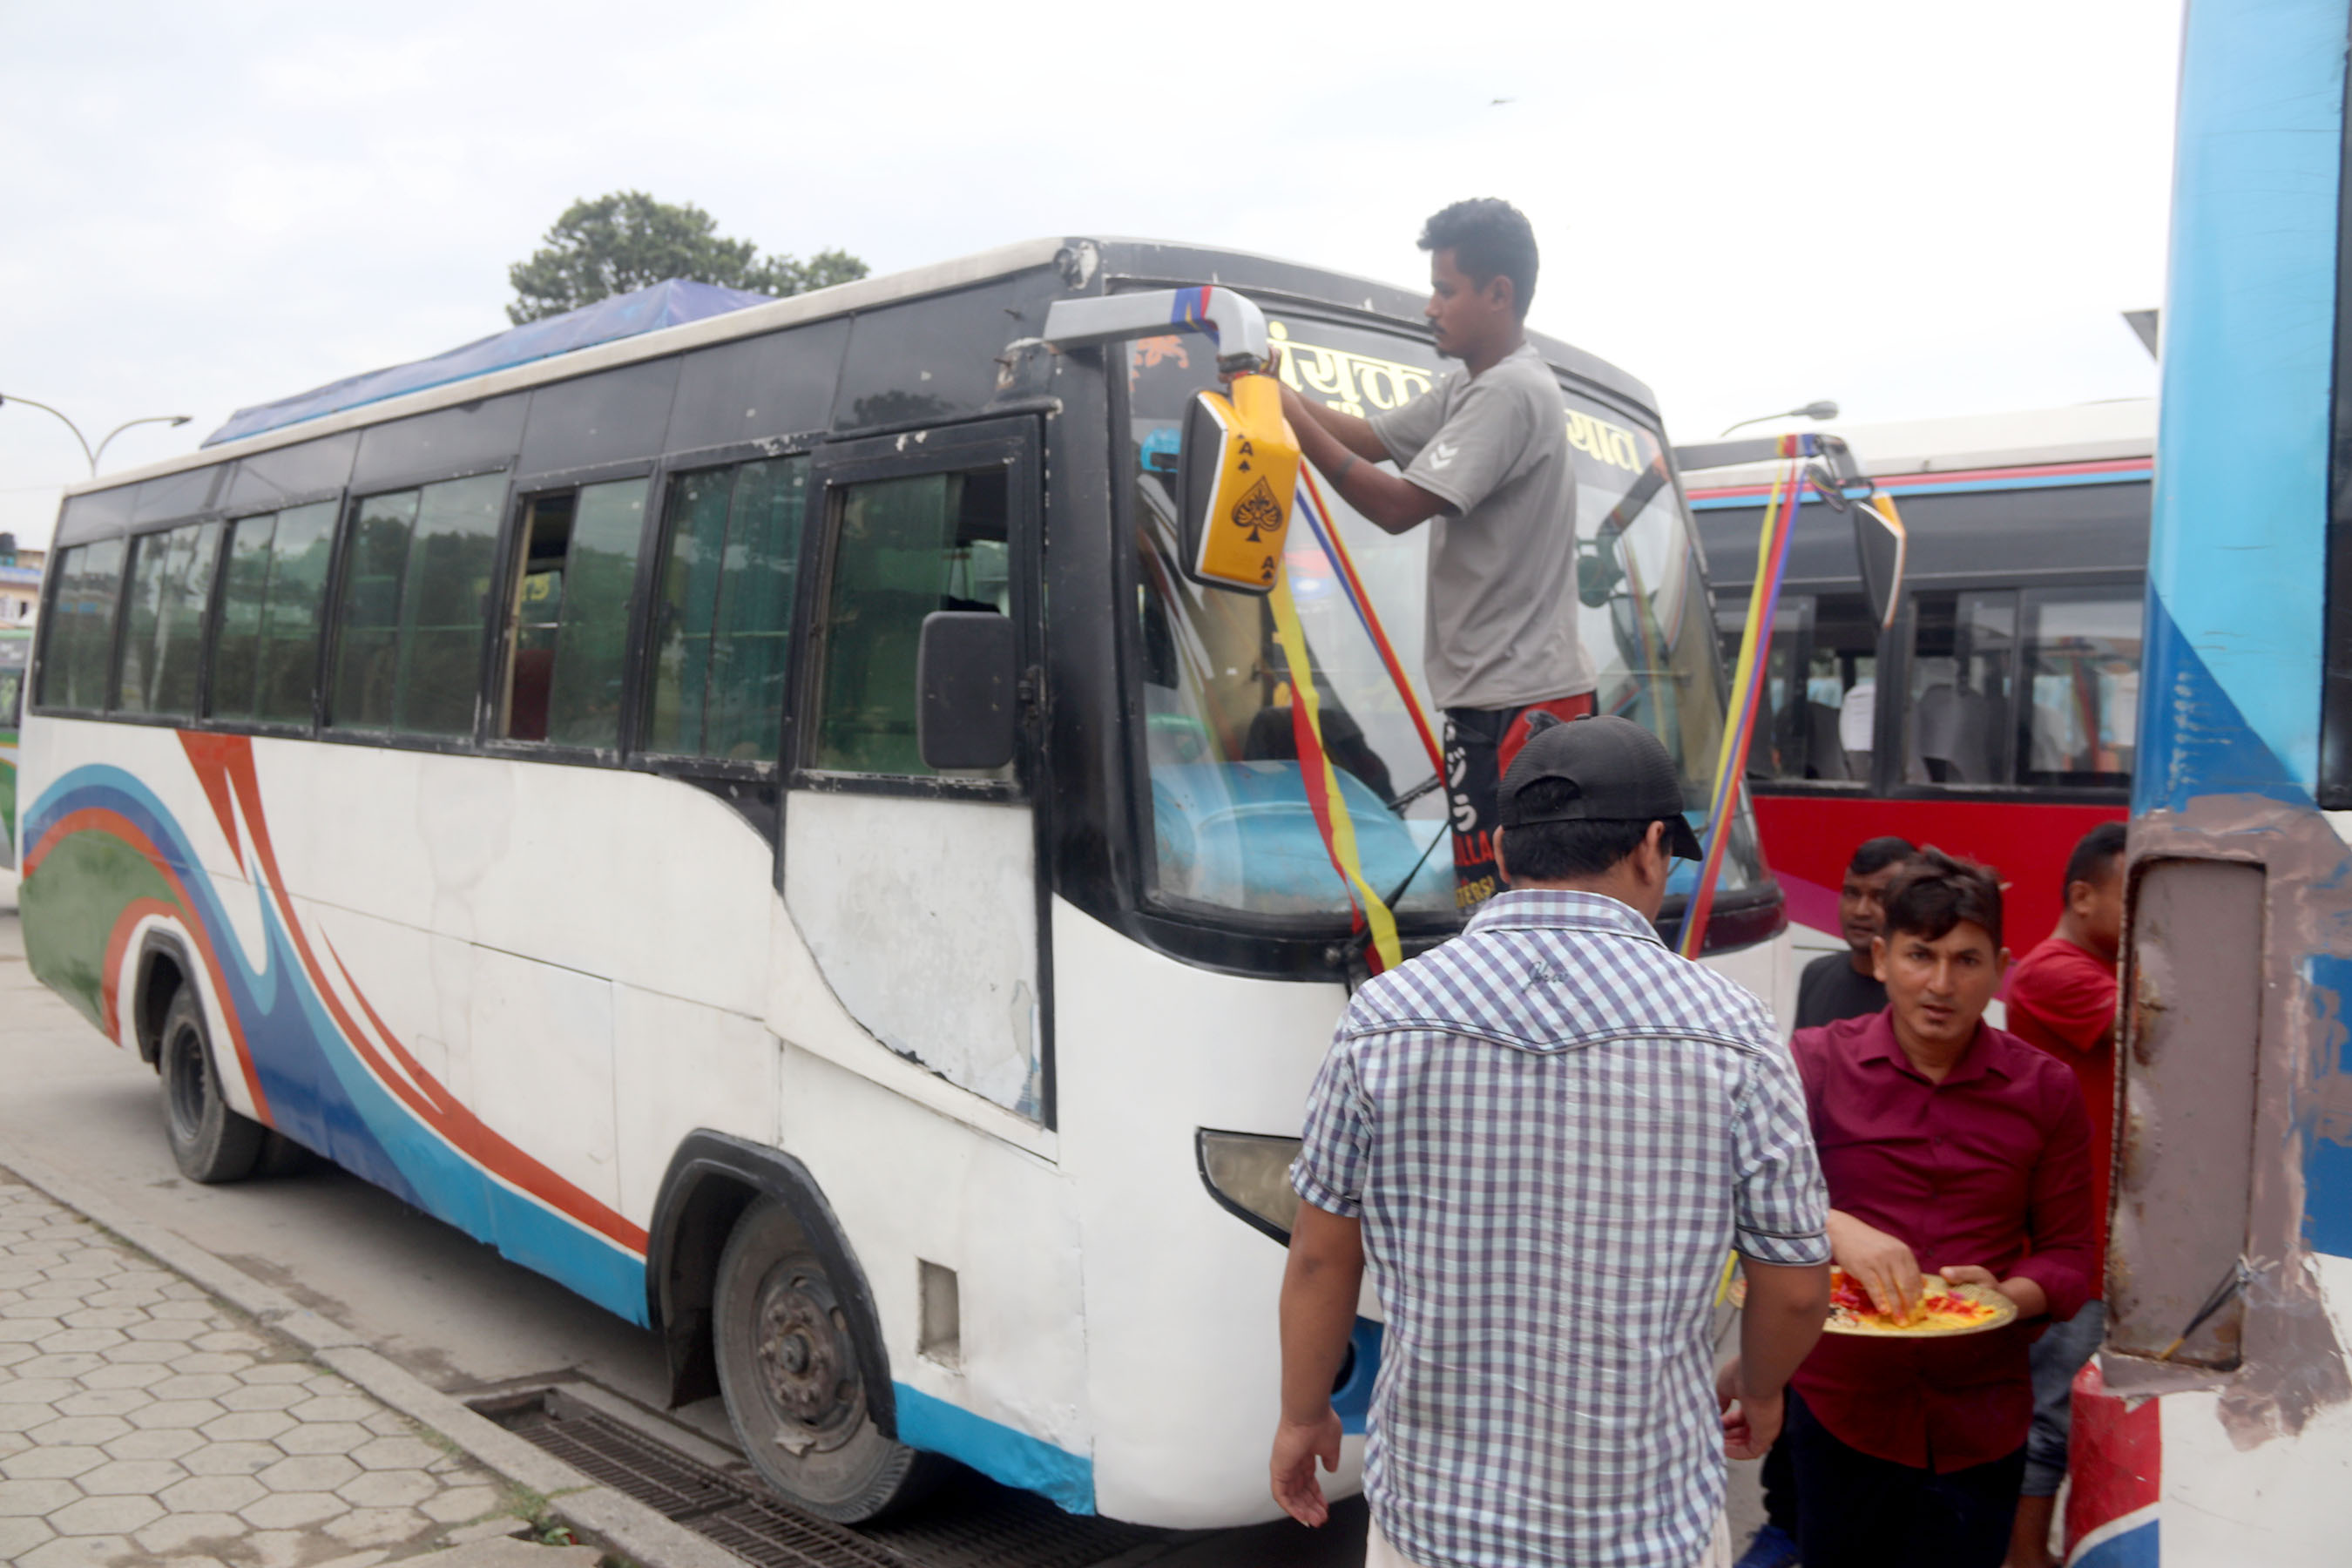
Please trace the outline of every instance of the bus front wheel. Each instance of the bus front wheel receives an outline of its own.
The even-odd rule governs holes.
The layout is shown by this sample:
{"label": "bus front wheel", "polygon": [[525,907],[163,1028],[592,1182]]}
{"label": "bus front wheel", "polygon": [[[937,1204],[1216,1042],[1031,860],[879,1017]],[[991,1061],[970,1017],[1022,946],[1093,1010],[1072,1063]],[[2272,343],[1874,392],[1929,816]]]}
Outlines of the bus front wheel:
{"label": "bus front wheel", "polygon": [[215,1184],[238,1180],[252,1173],[262,1154],[268,1130],[228,1107],[222,1094],[199,1001],[193,986],[184,982],[175,992],[163,1019],[159,1061],[163,1083],[167,1136],[176,1163],[186,1177],[201,1184]]}
{"label": "bus front wheel", "polygon": [[872,1417],[859,1352],[860,1325],[790,1211],[773,1199],[761,1199],[747,1209],[731,1232],[720,1261],[713,1306],[716,1359],[724,1402],[746,1456],[769,1483],[793,1503],[827,1520],[851,1524],[874,1518],[929,1492],[944,1472],[948,1462],[903,1446],[883,1434]]}

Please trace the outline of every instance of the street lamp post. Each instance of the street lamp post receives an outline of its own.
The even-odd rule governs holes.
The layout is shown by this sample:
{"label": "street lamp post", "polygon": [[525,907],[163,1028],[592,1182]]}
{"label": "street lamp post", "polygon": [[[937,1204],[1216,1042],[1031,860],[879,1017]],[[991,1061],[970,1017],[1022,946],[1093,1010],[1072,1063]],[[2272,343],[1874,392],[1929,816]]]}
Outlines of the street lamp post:
{"label": "street lamp post", "polygon": [[1839,417],[1840,406],[1834,400],[1822,399],[1800,407],[1740,421],[1726,428],[1721,434],[1727,437],[1732,431],[1748,425],[1786,417],[1801,417],[1816,421],[1831,420]]}
{"label": "street lamp post", "polygon": [[162,423],[174,427],[189,423],[191,416],[145,416],[127,421],[109,432],[93,449],[77,425],[60,410],[31,399],[11,395],[0,395],[0,405],[15,403],[42,410],[59,419],[74,436],[84,453],[92,477],[97,477],[99,463],[108,445],[122,432],[136,426],[152,423]]}

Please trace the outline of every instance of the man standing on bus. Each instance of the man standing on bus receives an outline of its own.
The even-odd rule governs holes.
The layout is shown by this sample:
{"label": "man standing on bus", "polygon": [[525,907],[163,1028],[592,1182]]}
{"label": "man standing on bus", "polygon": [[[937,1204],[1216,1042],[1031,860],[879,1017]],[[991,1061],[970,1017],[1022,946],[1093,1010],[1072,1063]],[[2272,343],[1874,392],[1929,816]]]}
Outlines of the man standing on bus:
{"label": "man standing on bus", "polygon": [[1428,393],[1400,407],[1361,418],[1311,401],[1286,384],[1283,406],[1305,455],[1357,512],[1392,535],[1431,522],[1424,657],[1431,698],[1445,715],[1445,758],[1459,906],[1470,909],[1499,889],[1493,844],[1498,781],[1528,738],[1533,713],[1573,718],[1592,711],[1596,673],[1577,633],[1575,478],[1559,384],[1524,331],[1538,271],[1538,249],[1529,221],[1510,204],[1492,198],[1457,202],[1427,219],[1418,245],[1431,254],[1432,296],[1425,309],[1437,353],[1464,362]]}
{"label": "man standing on bus", "polygon": [[2034,1403],[2027,1348],[2032,1320],[2069,1321],[2089,1297],[2095,1254],[2087,1120],[2073,1076],[2040,1050],[1981,1021],[2005,971],[2000,885],[1989,871],[1925,848],[1887,888],[1876,965],[1891,1001],[1885,1012],[1795,1034],[1792,1044],[1830,1194],[1828,1230],[1837,1263],[1883,1312],[1909,1314],[1921,1296],[1923,1263],[1952,1283],[1992,1286],[2015,1302],[2019,1321],[1985,1332],[1940,1339],[1824,1337],[1791,1380],[1787,1433],[1797,1484],[1800,1552],[1806,1568],[1880,1568],[1897,1557],[1910,1568],[1998,1568],[2011,1545]]}
{"label": "man standing on bus", "polygon": [[[1367,1258],[1387,1318],[1363,1479],[1373,1521],[1366,1564],[1573,1563],[1591,1568],[1687,1568],[1727,1563],[1723,1458],[1760,1454],[1780,1426],[1784,1382],[1820,1333],[1827,1305],[1825,1204],[1799,1086],[1769,1014],[1747,991],[1665,948],[1654,929],[1674,857],[1698,858],[1672,758],[1654,734],[1613,715],[1539,729],[1499,784],[1499,862],[1510,889],[1482,905],[1460,937],[1368,983],[1350,1002],[1311,1095],[1292,1183],[1300,1198],[1281,1298],[1282,1413],[1270,1463],[1275,1500],[1308,1525],[1328,1517],[1315,1468],[1338,1467],[1342,1431],[1329,1397],[1352,1331]],[[1711,1389],[1713,1306],[1728,1249],[1748,1260],[1741,1362],[1729,1381]]]}
{"label": "man standing on bus", "polygon": [[2067,1468],[2072,1382],[2104,1336],[2103,1280],[2113,1136],[2118,984],[2116,972],[2124,910],[2125,824],[2111,821],[2093,828],[2074,847],[2064,870],[2064,910],[2053,933],[2020,961],[2011,976],[2007,1016],[2012,1031],[2070,1067],[2079,1083],[2090,1125],[2092,1179],[2098,1252],[2092,1278],[2093,1297],[2072,1320],[2055,1324],[2032,1349],[2034,1414],[2020,1506],[2007,1568],[2051,1568],[2055,1560],[2047,1547],[2057,1492]]}

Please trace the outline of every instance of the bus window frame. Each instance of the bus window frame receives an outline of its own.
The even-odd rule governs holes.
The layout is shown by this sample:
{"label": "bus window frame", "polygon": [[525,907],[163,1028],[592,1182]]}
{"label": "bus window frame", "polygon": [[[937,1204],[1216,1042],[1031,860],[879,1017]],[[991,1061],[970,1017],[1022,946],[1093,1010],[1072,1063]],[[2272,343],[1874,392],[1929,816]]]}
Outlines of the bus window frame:
{"label": "bus window frame", "polygon": [[[1028,805],[1043,822],[1048,808],[1044,731],[1034,701],[1024,700],[1011,779],[855,773],[816,768],[808,761],[814,733],[806,721],[815,712],[824,678],[819,632],[835,561],[844,489],[874,480],[972,471],[1003,463],[1007,475],[1007,526],[1017,666],[1024,687],[1042,679],[1047,660],[1043,619],[1045,429],[1040,414],[1016,414],[923,427],[920,442],[910,442],[905,434],[852,437],[818,447],[810,473],[813,528],[804,527],[793,639],[791,697],[779,753],[791,761],[784,776],[787,788]],[[1048,844],[1041,830],[1037,863],[1041,883],[1047,881]]]}
{"label": "bus window frame", "polygon": [[[100,714],[107,721],[187,730],[203,727],[211,700],[213,634],[232,522],[217,509],[179,518],[135,526],[125,531],[126,553],[118,597],[115,644],[110,661],[107,706]],[[192,714],[163,714],[128,711],[117,706],[121,662],[127,652],[132,579],[143,542],[184,528],[211,526],[220,530],[197,623],[198,668]]]}
{"label": "bus window frame", "polygon": [[[210,701],[212,637],[230,519],[216,508],[196,513],[123,526],[118,533],[94,535],[52,550],[59,569],[45,571],[34,656],[26,665],[26,689],[21,703],[22,716],[57,717],[184,730],[209,727],[204,714]],[[126,711],[113,704],[125,649],[131,580],[142,542],[180,529],[211,524],[222,529],[222,547],[216,547],[205,604],[199,620],[198,676],[194,715],[164,715]],[[61,566],[67,552],[112,540],[121,542],[125,553],[116,589],[114,618],[100,707],[73,708],[49,703],[35,704],[32,696],[36,666],[46,661],[47,637],[39,628],[58,623],[54,603],[66,577]]]}
{"label": "bus window frame", "polygon": [[[1110,372],[1124,363],[1124,345],[1075,351],[1071,359],[1098,367],[1108,404],[1112,581],[1116,601],[1112,632],[1122,781],[1114,787],[1125,821],[1104,825],[1118,837],[1129,887],[1119,894],[1139,937],[1189,963],[1258,977],[1276,972],[1304,980],[1339,979],[1362,973],[1362,938],[1339,917],[1255,914],[1237,909],[1212,910],[1164,899],[1158,889],[1147,734],[1127,716],[1140,710],[1144,653],[1135,605],[1143,582],[1132,541],[1139,520],[1127,451],[1134,410],[1126,374]],[[1548,357],[1544,366],[1562,386],[1654,435],[1667,458],[1668,482],[1712,609],[1713,582],[1699,525],[1661,412]],[[1787,897],[1767,863],[1759,886],[1717,898],[1708,952],[1734,951],[1769,940],[1780,927]],[[1410,321],[1253,285],[1240,291],[1291,319],[1426,342]],[[1461,931],[1467,917],[1449,912],[1399,915],[1399,933],[1407,957],[1434,948]],[[1196,286],[1200,279],[1112,279],[1113,289]],[[1729,692],[1731,673],[1717,638],[1707,639],[1721,690]],[[1661,911],[1658,925],[1676,930],[1684,907],[1679,899]]]}
{"label": "bus window frame", "polygon": [[615,748],[587,747],[562,742],[514,739],[502,734],[521,563],[519,551],[530,503],[539,498],[565,493],[576,494],[593,486],[640,479],[646,484],[644,504],[647,515],[657,512],[669,479],[659,458],[641,458],[517,476],[510,484],[498,537],[499,557],[491,585],[490,649],[481,697],[481,754],[500,759],[579,765],[622,766],[636,752],[633,742],[645,663],[650,652],[643,647],[650,583],[646,571],[646,551],[659,547],[659,517],[643,517],[625,634],[619,729]]}
{"label": "bus window frame", "polygon": [[290,494],[268,506],[255,506],[223,512],[218,519],[224,530],[205,618],[202,680],[198,715],[187,726],[217,732],[283,739],[317,739],[323,726],[327,621],[333,606],[321,603],[320,640],[314,651],[309,720],[304,724],[215,716],[213,681],[217,640],[226,606],[226,591],[235,531],[238,524],[255,517],[272,516],[308,506],[332,503],[338,510],[330,545],[329,582],[321,593],[331,593],[351,496],[340,489]]}
{"label": "bus window frame", "polygon": [[62,624],[54,601],[63,593],[65,558],[71,551],[112,541],[122,542],[126,552],[118,579],[112,631],[107,663],[100,689],[101,694],[112,691],[121,636],[122,612],[127,599],[130,560],[130,531],[124,527],[113,532],[95,534],[50,550],[51,562],[45,565],[39,612],[35,624],[35,650],[27,667],[27,686],[22,707],[24,714],[66,718],[108,720],[113,716],[103,707],[89,709],[35,700],[54,634],[48,629]]}
{"label": "bus window frame", "polygon": [[[1907,588],[1895,624],[1880,640],[1881,683],[1874,720],[1878,734],[1900,733],[1900,748],[1879,747],[1874,752],[1870,796],[1874,798],[2031,804],[2122,805],[2131,797],[2129,785],[1978,784],[1958,785],[1906,782],[1901,776],[1909,744],[1907,701],[1916,647],[1918,592],[1961,594],[2003,590],[2016,594],[2021,616],[2028,593],[2105,588],[2144,589],[2145,578],[2110,571],[2070,570],[2063,573],[1957,577]],[[2011,682],[2010,716],[2012,744],[2021,744],[2020,677],[2025,650],[2021,637]]]}
{"label": "bus window frame", "polygon": [[[314,679],[312,739],[326,743],[368,746],[452,755],[479,755],[484,752],[485,711],[494,618],[485,618],[482,647],[477,661],[473,726],[468,734],[443,736],[423,735],[393,731],[339,729],[331,723],[331,688],[334,661],[341,649],[345,579],[361,507],[375,496],[498,473],[507,476],[507,494],[502,505],[500,537],[513,497],[515,459],[510,457],[497,462],[474,461],[417,474],[397,475],[345,489],[328,570],[327,596],[322,607],[319,673]],[[495,595],[498,578],[495,569],[490,591]]]}
{"label": "bus window frame", "polygon": [[[614,764],[627,769],[716,786],[751,784],[770,793],[781,791],[790,771],[782,761],[788,753],[797,700],[797,661],[801,657],[796,625],[790,657],[794,660],[781,728],[778,760],[751,762],[646,748],[642,741],[646,700],[651,687],[653,610],[667,540],[663,531],[672,482],[680,477],[757,461],[809,458],[812,465],[824,437],[819,431],[718,445],[660,457],[649,466],[646,513],[641,539],[630,626],[630,653],[624,696],[622,751]],[[555,761],[545,745],[500,742],[527,748],[531,757]],[[804,528],[799,572],[804,576],[809,569],[809,536]],[[781,844],[780,817],[774,828],[761,827]],[[801,591],[796,583],[794,616],[802,613]]]}
{"label": "bus window frame", "polygon": [[[1979,574],[1951,577],[1906,586],[1892,626],[1881,634],[1877,645],[1877,689],[1873,736],[1903,733],[1902,747],[1874,746],[1870,777],[1864,781],[1749,779],[1747,787],[1752,795],[1829,798],[2120,805],[2130,799],[2129,785],[1952,784],[1906,782],[1901,776],[1909,742],[1907,701],[1916,634],[1916,594],[2016,591],[2021,607],[2028,593],[2105,589],[2144,590],[2145,577],[2106,570],[2071,570],[1995,577]],[[1783,591],[1790,594],[1859,593],[1859,582],[1808,579],[1788,583]],[[1744,595],[1747,584],[1729,584],[1715,593]],[[2012,691],[2012,728],[2017,718],[2016,693]]]}

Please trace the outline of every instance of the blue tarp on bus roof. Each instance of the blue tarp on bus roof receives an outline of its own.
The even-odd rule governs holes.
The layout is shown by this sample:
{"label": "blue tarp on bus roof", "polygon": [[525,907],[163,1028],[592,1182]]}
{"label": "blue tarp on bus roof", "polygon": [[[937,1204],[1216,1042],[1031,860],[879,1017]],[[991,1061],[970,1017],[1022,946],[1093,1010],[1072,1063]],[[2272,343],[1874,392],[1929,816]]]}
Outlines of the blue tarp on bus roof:
{"label": "blue tarp on bus roof", "polygon": [[210,447],[413,392],[441,385],[580,349],[773,301],[770,295],[673,279],[470,342],[430,358],[353,376],[289,397],[239,410],[200,444]]}

